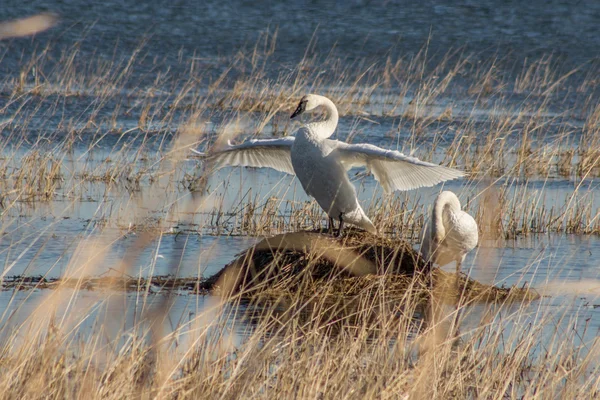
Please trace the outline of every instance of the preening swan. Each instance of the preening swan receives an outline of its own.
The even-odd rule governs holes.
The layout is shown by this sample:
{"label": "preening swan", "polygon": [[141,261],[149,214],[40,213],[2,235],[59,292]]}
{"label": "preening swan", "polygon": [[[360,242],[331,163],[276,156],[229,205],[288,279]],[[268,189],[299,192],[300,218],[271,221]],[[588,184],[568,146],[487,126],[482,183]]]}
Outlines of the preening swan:
{"label": "preening swan", "polygon": [[342,233],[343,223],[350,223],[375,234],[376,229],[359,204],[355,188],[348,178],[347,171],[354,167],[365,167],[371,172],[387,193],[397,190],[407,190],[434,185],[447,180],[458,178],[464,175],[461,171],[418,160],[393,150],[386,150],[370,144],[351,144],[329,139],[336,129],[338,121],[338,111],[332,101],[323,96],[309,94],[302,98],[291,118],[319,107],[323,107],[327,113],[325,120],[312,122],[300,128],[295,137],[288,137],[280,139],[250,140],[239,145],[229,145],[224,149],[205,157],[215,170],[227,166],[268,167],[297,176],[307,194],[315,198],[320,207],[329,215],[330,230],[333,230],[333,219],[339,220],[338,236]]}
{"label": "preening swan", "polygon": [[478,228],[476,223],[472,216],[461,210],[461,206],[458,198],[452,191],[443,191],[437,197],[434,204],[431,220],[425,230],[421,251],[424,257],[434,263],[443,266],[453,261],[456,261],[456,270],[459,271],[462,263],[467,253],[476,247],[478,240]]}

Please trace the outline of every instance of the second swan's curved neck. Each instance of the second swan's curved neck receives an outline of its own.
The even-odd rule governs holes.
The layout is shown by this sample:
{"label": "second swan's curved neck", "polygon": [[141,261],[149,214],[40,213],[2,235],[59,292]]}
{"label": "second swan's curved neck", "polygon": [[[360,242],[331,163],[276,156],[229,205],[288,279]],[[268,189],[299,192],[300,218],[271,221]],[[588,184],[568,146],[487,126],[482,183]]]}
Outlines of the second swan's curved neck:
{"label": "second swan's curved neck", "polygon": [[320,96],[320,106],[325,108],[327,115],[325,119],[321,121],[317,121],[307,124],[311,129],[311,131],[318,135],[320,139],[324,139],[328,138],[333,135],[338,123],[339,115],[336,107],[334,103],[326,97]]}
{"label": "second swan's curved neck", "polygon": [[456,212],[460,211],[460,202],[454,193],[447,191],[445,191],[439,194],[434,204],[432,216],[432,231],[436,241],[441,242],[446,235],[446,228],[444,224],[444,212]]}

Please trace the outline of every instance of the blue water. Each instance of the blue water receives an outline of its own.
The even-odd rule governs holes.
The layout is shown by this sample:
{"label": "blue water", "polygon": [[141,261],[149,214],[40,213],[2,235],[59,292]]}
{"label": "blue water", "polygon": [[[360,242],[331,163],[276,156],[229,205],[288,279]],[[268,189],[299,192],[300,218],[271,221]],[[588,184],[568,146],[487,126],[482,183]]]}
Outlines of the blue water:
{"label": "blue water", "polygon": [[[406,2],[394,1],[353,1],[343,4],[331,1],[295,1],[291,3],[228,1],[198,1],[186,0],[174,2],[151,0],[140,3],[134,0],[91,2],[80,0],[37,0],[27,1],[5,0],[0,11],[0,19],[17,18],[37,12],[54,12],[60,16],[62,23],[50,32],[39,35],[34,39],[20,39],[5,54],[1,68],[5,71],[25,53],[54,42],[62,49],[80,40],[82,56],[98,52],[107,58],[132,54],[142,38],[146,38],[148,55],[141,63],[147,70],[151,70],[156,57],[174,66],[181,57],[199,59],[200,66],[214,64],[216,59],[233,55],[242,48],[251,48],[268,28],[277,34],[276,60],[289,66],[301,60],[310,42],[315,53],[325,55],[334,47],[339,54],[349,58],[381,58],[390,55],[411,55],[426,47],[429,56],[441,58],[450,48],[474,54],[475,59],[486,59],[494,55],[518,65],[526,59],[550,53],[577,66],[594,58],[600,51],[600,40],[597,36],[597,25],[600,19],[600,5],[594,1],[571,2],[562,0],[518,2],[507,2],[496,0],[447,2],[439,1]],[[183,72],[175,67],[173,73]]]}
{"label": "blue water", "polygon": [[[422,54],[424,74],[429,74],[449,52],[451,61],[438,73],[443,78],[456,60],[469,59],[445,92],[420,107],[421,116],[432,120],[420,128],[417,120],[405,117],[422,84],[414,81],[401,99],[402,75],[388,88],[375,88],[366,105],[348,105],[341,118],[336,138],[396,149],[436,162],[442,162],[449,147],[462,135],[471,135],[474,147],[483,143],[502,117],[535,117],[538,126],[531,134],[533,149],[552,144],[567,133],[568,140],[560,146],[576,146],[585,133],[586,118],[598,101],[595,79],[582,89],[579,85],[596,74],[600,49],[600,2],[549,1],[507,2],[496,0],[448,2],[353,1],[349,3],[298,1],[288,3],[224,1],[160,1],[4,0],[0,9],[0,21],[48,11],[59,14],[61,24],[37,36],[0,42],[0,164],[9,175],[18,171],[31,149],[54,155],[66,167],[52,202],[21,200],[0,210],[0,272],[3,276],[22,275],[62,276],[71,268],[83,265],[91,250],[101,251],[101,262],[83,270],[90,276],[111,273],[148,228],[158,234],[141,249],[127,273],[134,276],[174,274],[189,277],[209,277],[261,238],[235,235],[239,203],[249,195],[263,203],[272,195],[298,205],[309,200],[294,178],[273,171],[224,169],[210,179],[209,187],[215,194],[209,210],[184,210],[190,192],[177,184],[149,181],[152,174],[172,173],[175,183],[201,170],[193,158],[176,167],[160,161],[170,150],[174,136],[191,115],[186,107],[207,96],[210,109],[202,117],[209,142],[232,117],[245,120],[244,139],[257,131],[265,114],[221,109],[214,103],[251,70],[250,55],[255,44],[265,68],[265,81],[299,74],[298,63],[307,56],[315,67],[311,72],[332,93],[346,93],[347,83],[340,85],[335,59],[340,61],[348,75],[359,75],[371,67]],[[484,283],[509,286],[529,284],[546,296],[530,305],[532,316],[538,311],[557,316],[547,327],[553,329],[582,332],[573,342],[588,343],[598,335],[600,327],[600,268],[596,260],[600,250],[599,237],[550,234],[482,242],[467,258],[462,270]],[[95,330],[97,317],[118,331],[131,328],[139,319],[141,297],[150,304],[160,303],[162,294],[120,293],[108,302],[104,294],[82,291],[76,297],[80,314],[92,310],[82,328]],[[62,55],[74,53],[74,63],[78,72],[103,62],[124,66],[135,52],[130,75],[99,105],[92,86],[61,87],[54,76]],[[539,196],[544,207],[563,206],[581,181],[551,171],[548,177],[511,177],[497,181]],[[21,323],[53,292],[36,290],[24,292],[0,291],[2,336]],[[542,59],[561,75],[577,67],[549,97],[515,90],[514,83],[522,68]],[[165,323],[167,331],[203,313],[216,298],[177,293]],[[122,159],[133,163],[133,172],[144,171],[140,186],[120,182],[112,186],[100,181],[77,183],[83,172],[101,177]],[[361,202],[369,213],[382,191],[371,177],[354,177]],[[449,182],[443,187],[475,202],[488,181]],[[27,89],[39,78],[55,93],[48,96],[14,94],[14,81],[23,70]],[[294,132],[284,109],[256,136],[269,137]],[[502,82],[489,97],[469,91],[493,62],[495,82]],[[579,190],[593,211],[600,207],[600,181],[589,175]],[[407,193],[407,207],[429,207],[441,187]],[[144,132],[136,129],[144,102],[151,101],[157,115]],[[197,80],[169,120],[162,120],[191,76]],[[518,140],[526,125],[518,120],[504,139],[510,149]],[[218,94],[208,95],[209,83],[232,66]],[[32,56],[46,51],[34,72],[27,65]],[[213,207],[225,213],[215,230]],[[465,321],[465,328],[479,320],[475,306],[472,318]],[[61,309],[66,317],[72,309],[69,303]],[[14,188],[7,184],[0,188],[5,194]],[[450,109],[451,119],[437,118]],[[62,148],[73,138],[73,148]],[[236,332],[245,332],[241,323]]]}

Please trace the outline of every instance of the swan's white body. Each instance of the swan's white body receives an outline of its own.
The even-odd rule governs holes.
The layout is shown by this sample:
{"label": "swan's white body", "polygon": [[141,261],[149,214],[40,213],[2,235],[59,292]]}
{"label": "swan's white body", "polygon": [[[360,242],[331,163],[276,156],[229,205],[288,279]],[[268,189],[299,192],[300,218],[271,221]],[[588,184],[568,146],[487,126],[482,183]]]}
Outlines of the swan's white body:
{"label": "swan's white body", "polygon": [[438,265],[443,266],[456,261],[456,269],[458,271],[467,253],[475,248],[478,243],[478,228],[476,223],[472,216],[461,210],[461,206],[458,198],[453,192],[447,191],[443,191],[436,199],[434,205],[431,220],[424,232],[421,252],[425,258]]}
{"label": "swan's white body", "polygon": [[368,144],[351,144],[329,139],[336,129],[338,121],[338,112],[333,102],[325,97],[316,95],[308,95],[303,97],[292,117],[321,106],[327,111],[327,119],[310,123],[299,129],[295,137],[288,137],[280,139],[250,140],[239,145],[229,145],[224,149],[206,157],[215,169],[231,166],[268,167],[297,176],[307,194],[313,197],[330,218],[353,224],[374,233],[376,229],[359,204],[355,189],[348,177],[347,171],[353,167],[365,167],[371,172],[387,193],[397,190],[407,190],[434,185],[447,180],[458,178],[464,175],[461,171],[421,161],[415,158],[406,156],[397,151],[387,150]]}
{"label": "swan's white body", "polygon": [[320,207],[333,219],[341,220],[360,227],[375,234],[376,228],[366,215],[359,203],[354,185],[349,180],[346,169],[339,159],[336,149],[339,142],[327,139],[320,139],[309,124],[299,130],[291,149],[291,159],[294,170],[306,193],[315,198]]}

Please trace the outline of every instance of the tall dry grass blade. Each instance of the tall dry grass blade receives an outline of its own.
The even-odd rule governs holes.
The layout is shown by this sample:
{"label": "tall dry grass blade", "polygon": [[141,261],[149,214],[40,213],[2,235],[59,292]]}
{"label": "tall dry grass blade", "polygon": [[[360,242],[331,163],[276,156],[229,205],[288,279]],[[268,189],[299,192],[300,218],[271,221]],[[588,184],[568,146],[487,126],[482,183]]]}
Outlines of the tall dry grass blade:
{"label": "tall dry grass blade", "polygon": [[0,22],[0,40],[10,38],[14,38],[33,35],[51,28],[58,23],[58,17],[53,14],[39,14],[30,17],[9,21]]}

